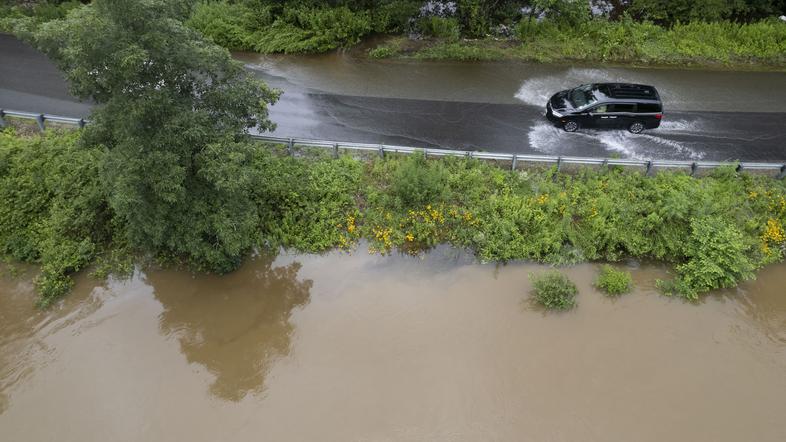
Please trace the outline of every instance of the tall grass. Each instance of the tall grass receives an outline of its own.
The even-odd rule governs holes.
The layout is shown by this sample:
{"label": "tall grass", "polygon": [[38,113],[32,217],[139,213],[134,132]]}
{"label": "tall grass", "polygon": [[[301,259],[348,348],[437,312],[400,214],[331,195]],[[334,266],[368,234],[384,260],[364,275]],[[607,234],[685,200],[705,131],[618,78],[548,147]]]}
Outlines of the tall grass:
{"label": "tall grass", "polygon": [[520,56],[541,60],[566,59],[650,62],[672,64],[688,62],[749,63],[786,64],[786,24],[773,20],[747,24],[723,22],[678,24],[668,29],[647,22],[641,23],[626,18],[620,21],[592,20],[576,26],[563,26],[550,22],[521,22],[517,27],[517,35],[522,44],[518,51]]}

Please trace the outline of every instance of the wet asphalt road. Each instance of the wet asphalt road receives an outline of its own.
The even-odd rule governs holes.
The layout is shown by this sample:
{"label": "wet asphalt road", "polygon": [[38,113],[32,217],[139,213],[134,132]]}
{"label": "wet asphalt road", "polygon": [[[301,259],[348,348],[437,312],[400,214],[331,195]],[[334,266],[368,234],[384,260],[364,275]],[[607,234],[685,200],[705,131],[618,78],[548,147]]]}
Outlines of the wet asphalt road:
{"label": "wet asphalt road", "polygon": [[[358,61],[339,54],[311,57],[264,57],[248,54],[235,54],[262,79],[284,91],[282,98],[273,108],[270,115],[278,125],[275,135],[349,141],[508,152],[637,158],[772,161],[786,160],[786,73],[716,72],[582,68],[542,65],[385,62]],[[666,110],[662,127],[638,136],[617,130],[607,131],[586,130],[570,135],[548,124],[542,114],[546,95],[576,83],[603,81],[643,81],[659,86]],[[0,108],[76,116],[88,116],[91,106],[70,96],[61,73],[44,56],[9,36],[0,35]]]}

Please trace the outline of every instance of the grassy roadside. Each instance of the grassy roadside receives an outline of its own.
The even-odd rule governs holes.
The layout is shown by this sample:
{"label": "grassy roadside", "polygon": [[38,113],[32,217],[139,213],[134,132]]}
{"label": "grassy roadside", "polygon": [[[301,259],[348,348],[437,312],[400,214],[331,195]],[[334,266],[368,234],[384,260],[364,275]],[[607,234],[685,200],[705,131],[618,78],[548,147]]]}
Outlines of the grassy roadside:
{"label": "grassy roadside", "polygon": [[[786,182],[724,169],[702,178],[693,178],[682,173],[662,172],[653,177],[612,169],[603,170],[585,169],[559,173],[552,169],[505,170],[491,164],[463,158],[432,160],[417,156],[360,159],[344,155],[336,161],[323,152],[300,152],[297,158],[288,157],[280,147],[248,143],[250,155],[244,166],[248,189],[259,215],[252,242],[259,248],[285,247],[304,252],[319,252],[335,248],[352,251],[361,239],[369,241],[371,252],[418,254],[442,242],[473,250],[480,261],[529,260],[557,265],[589,261],[613,262],[629,258],[658,260],[674,265],[675,279],[659,283],[664,292],[694,299],[715,288],[730,287],[753,276],[757,269],[783,259],[786,248]],[[18,261],[38,263],[43,269],[37,285],[44,305],[69,291],[71,274],[96,263],[104,270],[128,267],[129,260],[150,257],[170,263],[188,263],[187,257],[160,256],[156,250],[129,250],[125,245],[126,227],[115,218],[100,180],[103,148],[83,146],[76,132],[51,132],[44,135],[20,135],[10,130],[0,133],[0,255]]]}
{"label": "grassy roadside", "polygon": [[[731,69],[770,69],[783,70],[786,66],[786,23],[774,18],[743,24],[726,21],[678,23],[668,28],[645,21],[635,21],[626,16],[616,22],[598,18],[571,24],[550,20],[536,21],[524,19],[505,27],[505,33],[491,32],[484,38],[466,39],[458,21],[452,18],[431,17],[417,20],[414,29],[408,19],[417,11],[417,2],[398,0],[373,13],[366,10],[353,10],[346,7],[313,7],[291,4],[281,11],[264,2],[254,6],[246,2],[202,2],[197,4],[187,23],[227,49],[265,53],[310,54],[349,48],[363,48],[363,55],[376,59],[396,57],[424,60],[486,61],[517,60],[547,63],[601,62],[619,65],[703,67]],[[42,3],[30,8],[0,6],[0,31],[24,36],[43,23],[63,17],[70,11],[81,6],[80,2],[72,0],[59,4]],[[380,45],[366,49],[369,41],[376,41],[380,35],[388,35]],[[410,40],[406,35],[413,31],[419,38]]]}
{"label": "grassy roadside", "polygon": [[628,22],[610,22],[598,20],[575,28],[565,28],[544,23],[522,24],[517,29],[518,38],[488,38],[484,39],[434,38],[413,41],[401,36],[391,36],[367,52],[370,58],[388,58],[393,57],[432,60],[485,61],[518,60],[549,63],[554,62],[602,62],[624,65],[703,67],[734,69],[786,69],[786,24],[773,21],[741,25],[729,23],[693,23],[675,26],[668,30],[651,24]]}

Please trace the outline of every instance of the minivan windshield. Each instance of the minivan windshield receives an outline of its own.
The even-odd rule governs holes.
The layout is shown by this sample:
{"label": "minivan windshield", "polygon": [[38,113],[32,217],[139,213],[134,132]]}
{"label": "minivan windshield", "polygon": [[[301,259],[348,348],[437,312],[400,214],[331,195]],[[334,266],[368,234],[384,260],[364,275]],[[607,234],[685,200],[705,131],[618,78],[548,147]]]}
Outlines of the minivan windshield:
{"label": "minivan windshield", "polygon": [[573,106],[573,107],[578,109],[586,107],[595,103],[601,98],[605,96],[599,89],[590,84],[591,85],[583,85],[576,88],[572,89],[568,95],[569,100]]}

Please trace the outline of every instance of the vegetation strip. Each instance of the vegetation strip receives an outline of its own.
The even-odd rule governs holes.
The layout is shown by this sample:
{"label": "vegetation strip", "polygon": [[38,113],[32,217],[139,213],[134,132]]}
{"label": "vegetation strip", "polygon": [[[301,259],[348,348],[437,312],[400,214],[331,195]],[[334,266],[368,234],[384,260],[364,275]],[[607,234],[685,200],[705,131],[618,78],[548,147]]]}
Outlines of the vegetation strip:
{"label": "vegetation strip", "polygon": [[[694,2],[682,0],[636,0],[629,2],[606,2],[582,0],[459,0],[455,1],[391,0],[299,1],[257,0],[172,2],[181,9],[195,5],[186,22],[227,49],[273,53],[319,53],[357,45],[365,38],[387,34],[385,41],[366,52],[372,58],[407,57],[426,59],[476,61],[513,59],[545,62],[558,61],[605,61],[636,64],[750,66],[783,68],[786,64],[786,22],[777,16],[786,14],[783,3],[776,0],[741,0],[733,2]],[[0,30],[27,36],[43,23],[58,18],[82,5],[77,1],[12,1],[0,6]]]}
{"label": "vegetation strip", "polygon": [[[786,222],[786,186],[780,181],[723,168],[703,179],[676,172],[662,172],[650,178],[612,168],[606,170],[582,169],[573,174],[556,172],[554,168],[508,171],[473,159],[451,158],[428,160],[420,156],[357,159],[346,155],[336,160],[322,150],[300,152],[297,159],[288,155],[284,146],[262,146],[250,141],[234,147],[245,152],[242,187],[256,220],[237,241],[249,245],[230,254],[226,249],[232,245],[218,235],[209,243],[227,259],[225,270],[230,270],[255,247],[286,247],[305,252],[320,252],[336,247],[351,251],[359,240],[369,240],[371,252],[389,253],[396,250],[416,255],[442,242],[473,249],[481,261],[533,260],[554,265],[588,261],[618,261],[628,257],[661,260],[675,265],[676,279],[660,283],[666,291],[693,299],[714,288],[731,287],[752,276],[756,269],[782,259],[786,246],[783,227]],[[42,263],[43,272],[38,285],[45,302],[67,291],[69,274],[95,262],[128,262],[117,258],[123,254],[148,255],[205,269],[204,257],[197,244],[176,254],[169,248],[135,249],[127,245],[127,226],[110,207],[106,193],[99,180],[100,164],[107,153],[103,148],[85,146],[77,132],[53,132],[42,135],[18,136],[9,128],[0,138],[0,252],[17,260]],[[182,220],[184,228],[194,220]]]}

